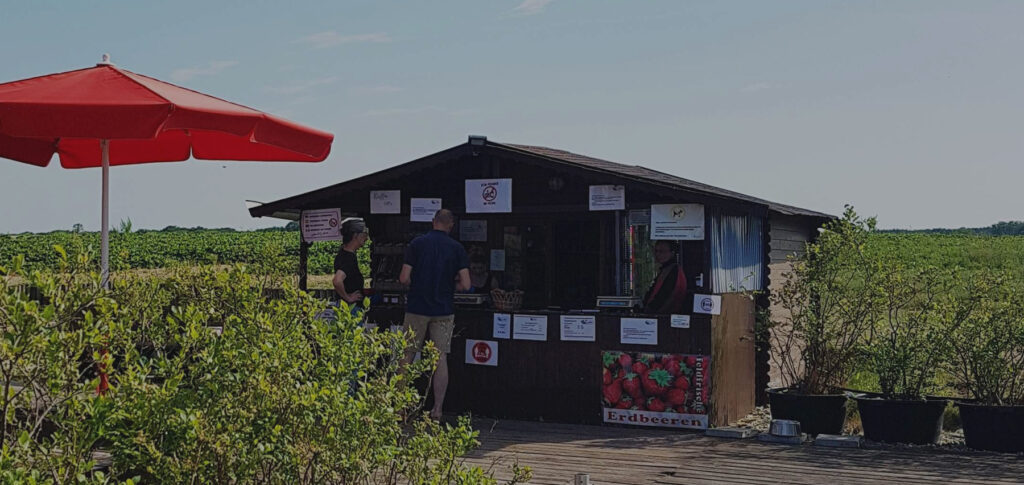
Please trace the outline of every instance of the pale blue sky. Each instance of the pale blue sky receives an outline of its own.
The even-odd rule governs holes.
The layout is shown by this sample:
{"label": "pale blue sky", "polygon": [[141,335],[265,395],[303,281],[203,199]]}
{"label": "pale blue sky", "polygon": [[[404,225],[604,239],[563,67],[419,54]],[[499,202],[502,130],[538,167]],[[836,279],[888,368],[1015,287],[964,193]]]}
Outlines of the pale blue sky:
{"label": "pale blue sky", "polygon": [[[107,51],[119,67],[173,82],[333,132],[337,136],[330,159],[321,164],[259,164],[202,161],[112,168],[111,221],[131,217],[135,227],[193,226],[249,228],[280,224],[276,220],[248,218],[244,199],[269,201],[381,169],[464,142],[468,134],[483,134],[496,141],[544,145],[617,161],[637,164],[776,201],[837,214],[850,202],[864,215],[878,215],[882,227],[960,227],[1024,219],[1024,63],[1024,1],[620,1],[544,0],[397,2],[383,1],[105,1],[101,2],[0,0],[0,82],[91,66]],[[0,233],[68,229],[77,221],[94,231],[99,225],[100,170],[41,169],[0,159]]]}

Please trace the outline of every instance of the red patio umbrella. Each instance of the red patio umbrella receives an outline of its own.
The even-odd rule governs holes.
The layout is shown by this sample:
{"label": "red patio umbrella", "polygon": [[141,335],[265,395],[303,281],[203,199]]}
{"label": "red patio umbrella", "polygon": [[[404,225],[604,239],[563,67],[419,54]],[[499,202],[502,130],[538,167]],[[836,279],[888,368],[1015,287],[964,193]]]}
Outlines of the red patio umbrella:
{"label": "red patio umbrella", "polygon": [[115,67],[104,54],[103,61],[94,67],[0,84],[0,157],[38,166],[47,166],[54,153],[59,154],[61,165],[66,168],[102,167],[101,267],[104,286],[108,279],[108,170],[109,166],[156,162],[184,161],[188,159],[321,162],[329,153],[334,136],[259,111]]}

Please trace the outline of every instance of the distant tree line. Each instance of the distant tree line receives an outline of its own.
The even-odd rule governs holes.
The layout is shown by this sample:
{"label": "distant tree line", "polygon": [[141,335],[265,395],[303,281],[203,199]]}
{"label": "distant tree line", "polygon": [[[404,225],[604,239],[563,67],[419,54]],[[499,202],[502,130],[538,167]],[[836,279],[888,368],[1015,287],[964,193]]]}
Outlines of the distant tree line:
{"label": "distant tree line", "polygon": [[881,230],[878,232],[889,233],[922,233],[945,234],[969,234],[980,235],[1003,236],[1015,236],[1024,235],[1024,221],[1002,221],[986,227],[976,228],[969,228],[963,227],[954,229],[952,228],[939,228],[915,230],[901,229],[893,229]]}

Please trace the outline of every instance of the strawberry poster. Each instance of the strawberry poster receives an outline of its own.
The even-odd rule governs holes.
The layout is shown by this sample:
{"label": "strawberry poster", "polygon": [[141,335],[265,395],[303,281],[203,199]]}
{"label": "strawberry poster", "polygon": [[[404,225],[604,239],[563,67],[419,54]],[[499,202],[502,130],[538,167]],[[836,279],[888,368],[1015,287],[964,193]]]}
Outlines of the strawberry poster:
{"label": "strawberry poster", "polygon": [[645,426],[698,429],[707,429],[710,391],[710,355],[673,354],[613,351],[604,351],[602,358],[602,410],[604,422]]}

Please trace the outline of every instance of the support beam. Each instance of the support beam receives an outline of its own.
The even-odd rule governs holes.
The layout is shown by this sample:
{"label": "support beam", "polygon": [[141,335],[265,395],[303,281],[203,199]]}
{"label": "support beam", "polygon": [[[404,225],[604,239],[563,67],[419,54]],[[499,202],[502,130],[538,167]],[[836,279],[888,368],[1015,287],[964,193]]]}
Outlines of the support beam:
{"label": "support beam", "polygon": [[303,240],[300,232],[299,261],[298,275],[299,273],[299,280],[298,285],[300,290],[307,291],[308,262],[308,254],[311,243]]}

